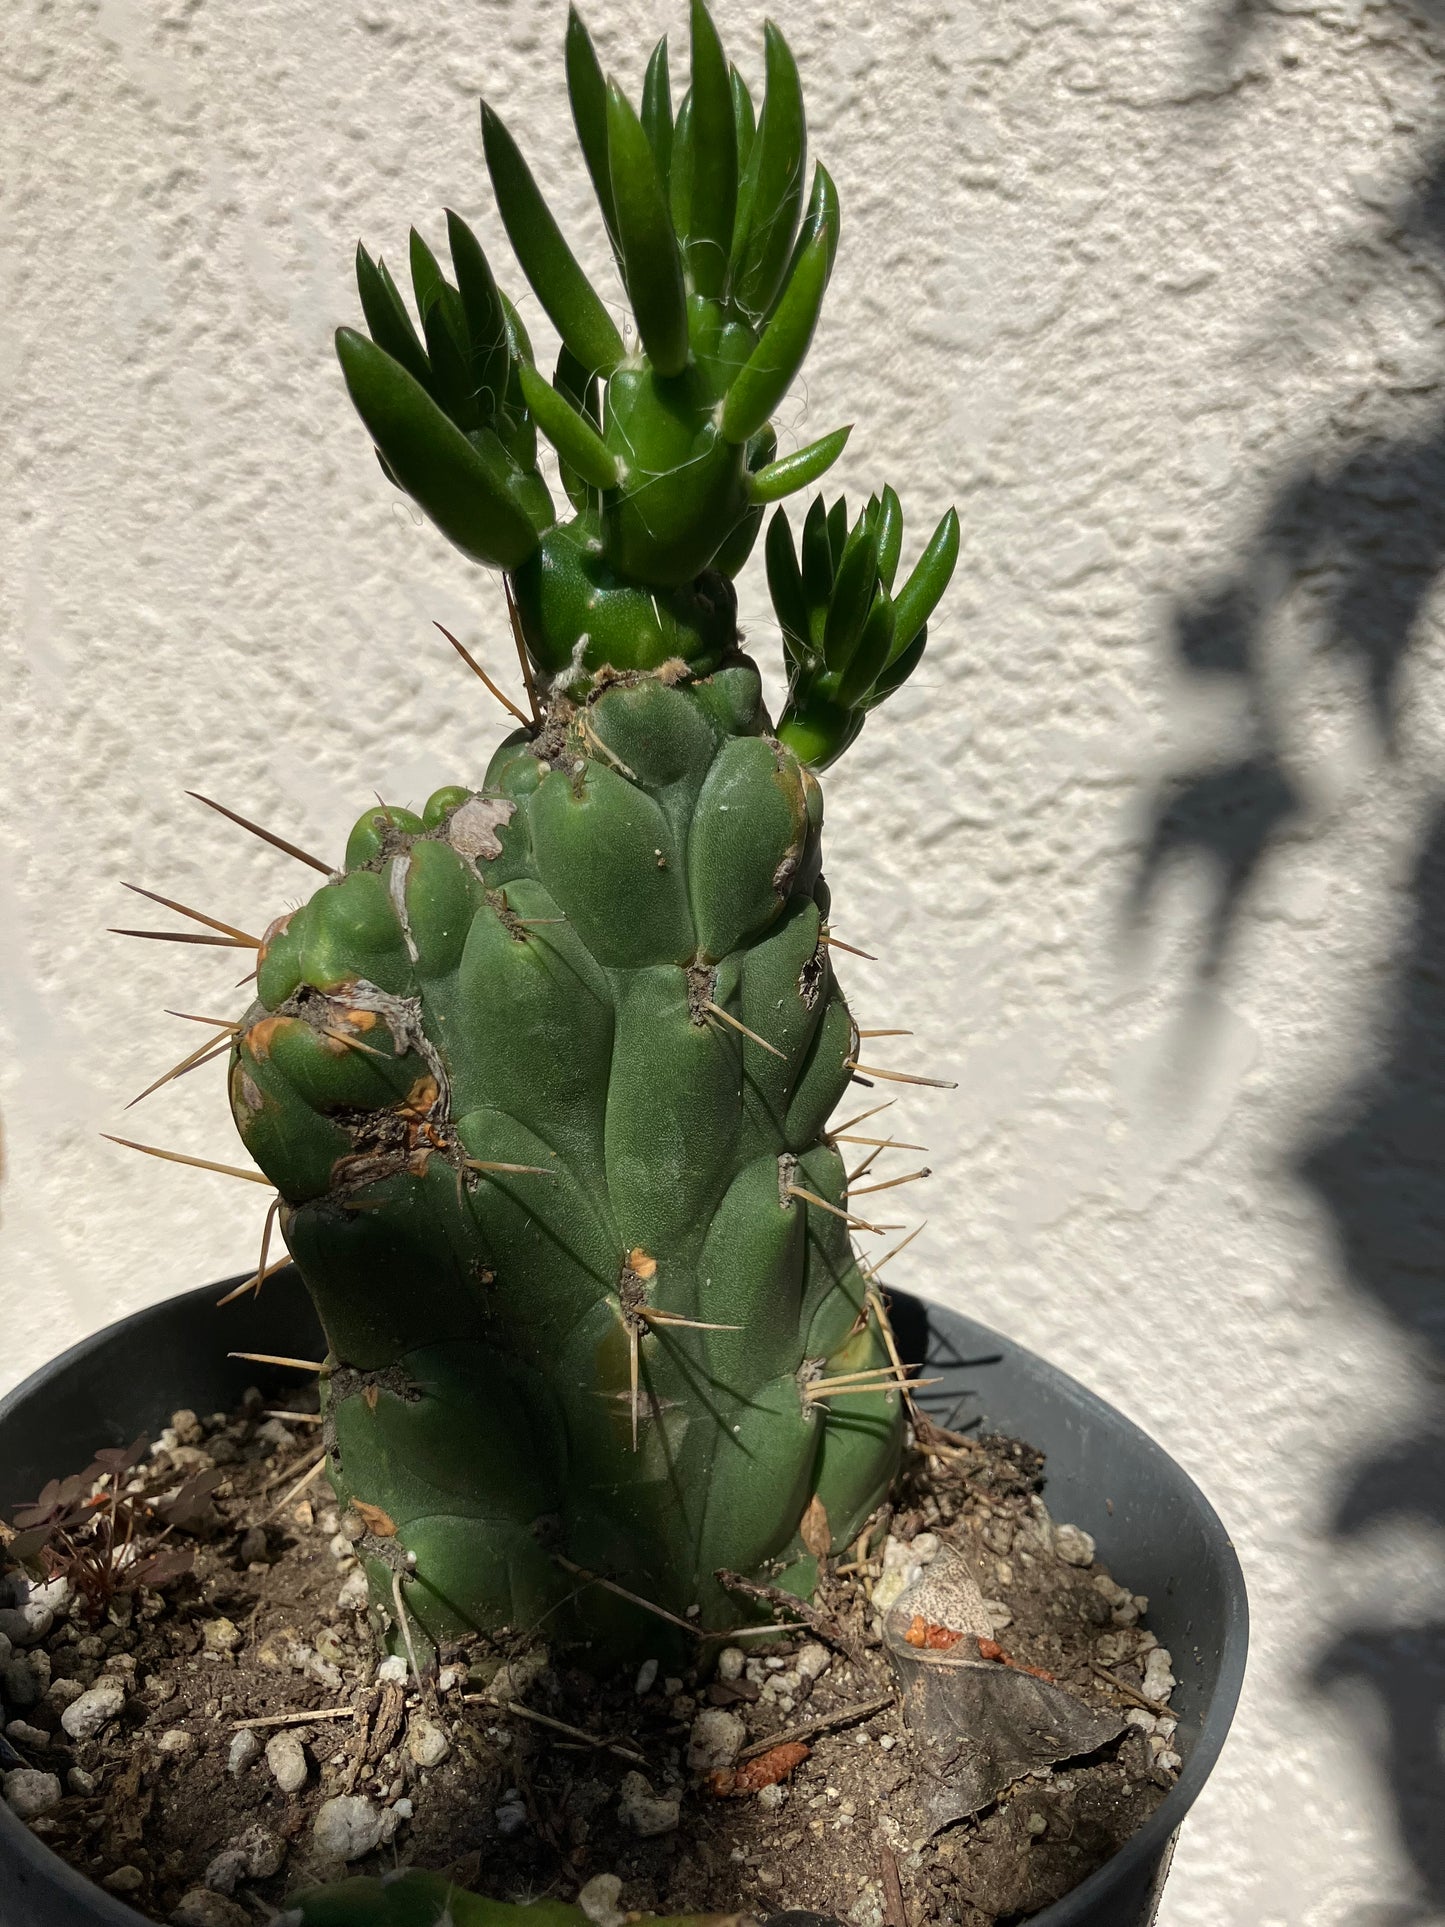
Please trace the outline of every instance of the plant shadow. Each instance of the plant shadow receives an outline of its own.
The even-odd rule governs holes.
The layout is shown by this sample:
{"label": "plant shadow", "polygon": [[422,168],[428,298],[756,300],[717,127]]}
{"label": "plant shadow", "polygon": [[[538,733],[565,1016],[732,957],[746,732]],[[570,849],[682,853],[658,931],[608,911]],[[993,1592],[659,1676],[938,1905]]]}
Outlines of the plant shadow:
{"label": "plant shadow", "polygon": [[[1230,754],[1185,765],[1157,785],[1122,918],[1127,937],[1138,937],[1153,919],[1163,877],[1179,862],[1204,865],[1211,892],[1194,968],[1196,994],[1218,986],[1229,967],[1260,873],[1310,830],[1305,793],[1291,750],[1292,714],[1280,701],[1275,639],[1286,602],[1303,609],[1317,660],[1343,666],[1354,681],[1383,761],[1375,792],[1392,800],[1399,824],[1417,823],[1408,916],[1379,1005],[1374,1060],[1314,1121],[1289,1161],[1328,1219],[1347,1278],[1363,1304],[1393,1324],[1416,1363],[1423,1396],[1394,1437],[1346,1471],[1329,1525],[1337,1544],[1370,1556],[1365,1537],[1397,1522],[1445,1533],[1445,781],[1422,813],[1400,747],[1405,678],[1424,642],[1426,604],[1445,571],[1445,408],[1431,415],[1424,380],[1410,430],[1318,444],[1280,478],[1251,535],[1222,579],[1178,599],[1169,641],[1175,670],[1194,693],[1231,696],[1242,725]],[[1445,1909],[1445,1620],[1400,1618],[1344,1626],[1309,1669],[1309,1686],[1358,1717],[1361,1751],[1376,1753],[1414,1880],[1412,1896],[1365,1911],[1355,1927],[1424,1927]],[[1378,216],[1378,227],[1343,268],[1358,282],[1360,249],[1371,263],[1402,244],[1437,277],[1445,259],[1445,121],[1424,132],[1414,193]],[[1256,30],[1278,10],[1238,0],[1219,11],[1205,37],[1214,80],[1221,83]],[[1445,59],[1445,0],[1381,0],[1380,14],[1411,25]]]}

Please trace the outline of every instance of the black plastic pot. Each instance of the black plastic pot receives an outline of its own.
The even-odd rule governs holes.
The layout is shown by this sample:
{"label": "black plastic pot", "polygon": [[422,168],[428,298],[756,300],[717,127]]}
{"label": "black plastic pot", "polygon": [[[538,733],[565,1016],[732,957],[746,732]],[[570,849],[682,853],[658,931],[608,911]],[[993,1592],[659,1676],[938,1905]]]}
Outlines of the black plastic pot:
{"label": "black plastic pot", "polygon": [[[1180,1779],[1145,1826],[1073,1893],[1034,1917],[1032,1927],[1149,1927],[1180,1823],[1214,1765],[1233,1715],[1245,1664],[1248,1607],[1240,1568],[1222,1524],[1195,1485],[1151,1438],[1050,1364],[960,1314],[899,1297],[893,1311],[905,1357],[926,1358],[929,1376],[944,1381],[925,1396],[936,1416],[957,1426],[976,1424],[1024,1438],[1047,1454],[1047,1497],[1053,1516],[1092,1532],[1110,1569],[1150,1600],[1150,1624],[1173,1656],[1180,1723],[1174,1743],[1185,1759]],[[240,1300],[219,1323],[214,1305],[224,1286],[206,1287],[126,1318],[62,1354],[0,1402],[0,1517],[34,1497],[48,1478],[73,1473],[101,1445],[126,1443],[142,1432],[154,1433],[183,1405],[204,1412],[231,1408],[249,1383],[277,1389],[295,1376],[226,1358],[227,1349],[316,1358],[322,1341],[306,1295],[292,1275],[283,1272],[258,1300]],[[136,1927],[143,1917],[63,1863],[0,1802],[0,1927]]]}

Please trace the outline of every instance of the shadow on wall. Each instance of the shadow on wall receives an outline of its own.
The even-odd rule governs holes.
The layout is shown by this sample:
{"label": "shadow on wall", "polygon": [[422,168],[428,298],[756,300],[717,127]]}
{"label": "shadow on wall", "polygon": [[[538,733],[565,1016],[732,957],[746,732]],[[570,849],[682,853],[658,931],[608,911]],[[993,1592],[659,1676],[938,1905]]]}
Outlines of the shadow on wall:
{"label": "shadow on wall", "polygon": [[[1306,828],[1265,666],[1272,622],[1287,595],[1307,585],[1321,650],[1355,667],[1386,755],[1396,757],[1399,686],[1409,653],[1422,642],[1422,607],[1445,569],[1445,416],[1406,437],[1357,444],[1353,452],[1322,451],[1283,479],[1230,578],[1177,610],[1172,641],[1181,672],[1201,692],[1225,684],[1240,700],[1247,725],[1237,758],[1181,770],[1159,787],[1125,915],[1132,931],[1146,924],[1163,875],[1176,861],[1205,859],[1214,879],[1213,901],[1197,967],[1200,992],[1224,973],[1252,885],[1270,852]],[[1413,925],[1380,1008],[1380,1060],[1318,1123],[1293,1165],[1329,1214],[1352,1283],[1393,1321],[1417,1355],[1428,1390],[1428,1414],[1404,1437],[1348,1474],[1332,1525],[1342,1544],[1400,1517],[1445,1530],[1445,777],[1443,770],[1420,843],[1413,880]],[[1417,1877],[1418,1901],[1356,1915],[1356,1927],[1404,1927],[1436,1920],[1445,1905],[1445,1621],[1361,1626],[1346,1631],[1312,1667],[1312,1688],[1368,1707],[1362,1750],[1379,1749],[1401,1836]],[[1390,211],[1373,240],[1382,251],[1402,237],[1437,268],[1445,264],[1445,132],[1442,126],[1422,152],[1419,187],[1405,208]],[[1227,75],[1264,10],[1237,2],[1214,22],[1210,53],[1217,77]],[[1410,23],[1445,58],[1445,0],[1419,6],[1383,0],[1379,12]]]}
{"label": "shadow on wall", "polygon": [[[1436,802],[1413,878],[1413,927],[1396,969],[1395,1001],[1379,1063],[1341,1103],[1318,1137],[1298,1158],[1297,1168],[1327,1208],[1352,1280],[1375,1299],[1411,1342],[1432,1392],[1430,1407],[1413,1432],[1353,1469],[1335,1512],[1334,1531],[1345,1541],[1383,1521],[1401,1518],[1445,1529],[1445,1058],[1445,802]],[[1434,1919],[1445,1902],[1445,1620],[1416,1625],[1359,1627],[1344,1634],[1318,1662],[1313,1681],[1325,1691],[1346,1680],[1366,1689],[1385,1721],[1389,1750],[1385,1766],[1402,1836],[1420,1881],[1426,1911],[1376,1915],[1380,1927]]]}

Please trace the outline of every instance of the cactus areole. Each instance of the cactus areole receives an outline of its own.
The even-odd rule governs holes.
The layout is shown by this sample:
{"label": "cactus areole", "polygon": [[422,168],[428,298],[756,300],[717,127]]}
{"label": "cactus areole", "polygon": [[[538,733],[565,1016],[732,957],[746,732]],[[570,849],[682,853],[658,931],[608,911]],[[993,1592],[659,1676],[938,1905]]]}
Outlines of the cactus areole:
{"label": "cactus areole", "polygon": [[[770,417],[804,361],[833,264],[840,212],[826,171],[805,178],[805,126],[797,69],[780,33],[766,29],[766,90],[758,113],[701,0],[692,6],[690,84],[673,114],[665,41],[649,62],[640,112],[602,72],[582,21],[569,18],[565,63],[577,133],[637,328],[626,339],[570,252],[510,133],[484,104],[482,142],[501,219],[524,274],[564,345],[549,379],[471,229],[447,214],[451,279],[416,232],[409,257],[419,328],[384,262],[357,251],[364,332],[338,331],[341,370],[384,471],[469,558],[504,573],[513,623],[525,647],[533,720],[501,741],[479,780],[438,791],[422,811],[371,807],[352,831],[342,870],[268,931],[229,1072],[232,1111],[246,1146],[281,1196],[281,1224],[330,1341],[323,1381],[328,1472],[350,1515],[375,1602],[402,1638],[537,1627],[605,1654],[661,1650],[671,1618],[701,1632],[735,1626],[747,1611],[716,1577],[728,1569],[806,1594],[821,1551],[845,1546],[885,1495],[899,1457],[904,1414],[879,1316],[852,1248],[845,1167],[827,1125],[854,1077],[859,1037],[831,967],[818,774],[916,665],[959,544],[951,510],[901,587],[899,498],[884,488],[849,527],[844,502],[808,511],[799,552],[780,509],[765,541],[770,584],[789,657],[790,696],[775,729],[737,635],[734,585],[769,504],[818,478],[844,447],[845,429],[779,459]],[[560,520],[538,464],[538,431],[553,448],[573,513]]]}

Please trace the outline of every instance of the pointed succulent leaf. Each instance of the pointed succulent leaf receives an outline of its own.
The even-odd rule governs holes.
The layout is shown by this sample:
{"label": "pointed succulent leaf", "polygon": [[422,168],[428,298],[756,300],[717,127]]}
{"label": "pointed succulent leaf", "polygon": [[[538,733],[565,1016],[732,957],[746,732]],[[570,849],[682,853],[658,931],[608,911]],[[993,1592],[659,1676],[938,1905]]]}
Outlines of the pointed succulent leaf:
{"label": "pointed succulent leaf", "polygon": [[351,397],[392,475],[447,537],[476,561],[509,569],[519,567],[537,547],[537,531],[511,497],[493,467],[400,364],[356,330],[338,329],[335,345]]}
{"label": "pointed succulent leaf", "polygon": [[732,93],[740,180],[746,171],[756,130],[755,116],[752,98],[743,77],[735,64],[730,66],[729,76]]}
{"label": "pointed succulent leaf", "polygon": [[424,310],[423,323],[432,375],[430,391],[449,416],[465,430],[478,425],[475,390],[465,346],[459,342],[450,324],[452,319],[442,293],[438,292]]}
{"label": "pointed succulent leaf", "polygon": [[356,256],[356,275],[363,313],[373,341],[402,365],[424,388],[430,385],[430,373],[427,358],[409,314],[390,278],[379,268],[362,245],[358,244]]}
{"label": "pointed succulent leaf", "polygon": [[378,447],[373,449],[384,476],[394,486],[400,489],[402,486]]}
{"label": "pointed succulent leaf", "polygon": [[645,74],[640,117],[655,159],[657,170],[665,192],[669,184],[673,128],[667,39],[664,34],[653,50]]}
{"label": "pointed succulent leaf", "polygon": [[786,642],[807,646],[809,639],[808,603],[791,529],[785,511],[779,507],[770,521],[765,544],[765,559],[770,596]]}
{"label": "pointed succulent leaf", "polygon": [[[691,181],[685,247],[691,285],[697,293],[719,297],[725,289],[732,241],[738,186],[737,142],[728,65],[712,18],[703,0],[692,0],[692,108],[690,133]],[[760,424],[767,411],[745,433],[734,438],[741,442]]]}
{"label": "pointed succulent leaf", "polygon": [[[552,384],[594,430],[600,429],[597,378],[588,374],[564,346],[560,352]],[[559,449],[558,454],[560,476],[567,493],[579,515],[588,513],[598,507],[598,492],[574,469]]]}
{"label": "pointed succulent leaf", "polygon": [[409,233],[409,262],[414,296],[418,312],[424,319],[428,308],[439,297],[443,281],[440,267],[432,251],[414,226]]}
{"label": "pointed succulent leaf", "polygon": [[833,563],[835,579],[840,568],[849,533],[846,498],[840,497],[834,503],[827,516],[828,534]]}
{"label": "pointed succulent leaf", "polygon": [[821,496],[812,502],[805,518],[802,542],[802,574],[816,642],[821,646],[821,621],[832,593],[835,572],[829,535],[827,513]]}
{"label": "pointed succulent leaf", "polygon": [[901,503],[897,494],[891,486],[885,485],[880,502],[879,535],[879,574],[885,585],[892,590],[901,553],[903,522]]}
{"label": "pointed succulent leaf", "polygon": [[692,131],[692,100],[690,91],[684,94],[673,125],[668,183],[669,207],[675,231],[683,247],[685,264],[688,259],[688,238],[691,226],[691,205],[693,166]]}
{"label": "pointed succulent leaf", "polygon": [[783,289],[787,288],[807,248],[819,232],[827,232],[829,240],[827,270],[830,276],[836,254],[840,229],[841,210],[836,186],[826,169],[818,162],[814,168],[813,185],[788,265],[781,284]]}
{"label": "pointed succulent leaf", "polygon": [[653,151],[637,114],[615,82],[608,83],[607,124],[613,197],[625,280],[644,349],[659,374],[668,377],[680,373],[689,358],[686,299],[680,253]]}
{"label": "pointed succulent leaf", "polygon": [[828,281],[830,244],[827,226],[820,228],[800,258],[753,353],[738,374],[726,398],[721,421],[721,432],[730,442],[742,443],[768,419],[801,368],[813,335]]}
{"label": "pointed succulent leaf", "polygon": [[960,541],[960,527],[956,510],[951,508],[941,520],[922,555],[895,598],[896,614],[895,651],[900,655],[922,628],[947,587],[957,560]]}
{"label": "pointed succulent leaf", "polygon": [[596,431],[580,412],[532,364],[523,364],[520,370],[520,381],[528,407],[538,426],[572,469],[593,487],[606,490],[616,486],[618,479],[617,463]]}
{"label": "pointed succulent leaf", "polygon": [[928,633],[926,624],[912,640],[879,675],[870,694],[865,699],[865,706],[871,708],[882,702],[907,680],[916,668],[924,652]]}
{"label": "pointed succulent leaf", "polygon": [[482,123],[485,156],[501,216],[515,254],[545,311],[570,349],[588,369],[609,374],[623,357],[623,342],[607,310],[571,252],[514,140],[498,116],[483,102]]}
{"label": "pointed succulent leaf", "polygon": [[894,635],[894,609],[887,591],[878,584],[855,650],[838,685],[838,700],[846,706],[855,706],[867,695],[886,666]]}
{"label": "pointed succulent leaf", "polygon": [[575,6],[569,8],[565,45],[565,67],[573,122],[613,250],[619,247],[608,160],[606,104],[606,84],[591,37]]}
{"label": "pointed succulent leaf", "polygon": [[801,86],[795,61],[782,34],[769,22],[765,28],[767,89],[740,199],[747,200],[747,224],[733,253],[729,283],[734,301],[747,314],[760,317],[768,311],[788,262],[796,234],[804,189],[806,158],[806,128]]}
{"label": "pointed succulent leaf", "polygon": [[449,247],[467,333],[471,373],[480,421],[489,422],[506,399],[511,357],[505,313],[501,297],[482,248],[470,226],[451,210],[447,210]]}
{"label": "pointed succulent leaf", "polygon": [[846,540],[838,565],[824,630],[824,648],[829,670],[842,673],[849,667],[858,645],[877,585],[877,542],[865,521],[860,520]]}
{"label": "pointed succulent leaf", "polygon": [[775,502],[815,481],[829,469],[841,453],[851,432],[851,424],[751,473],[749,485],[750,496],[755,503]]}

